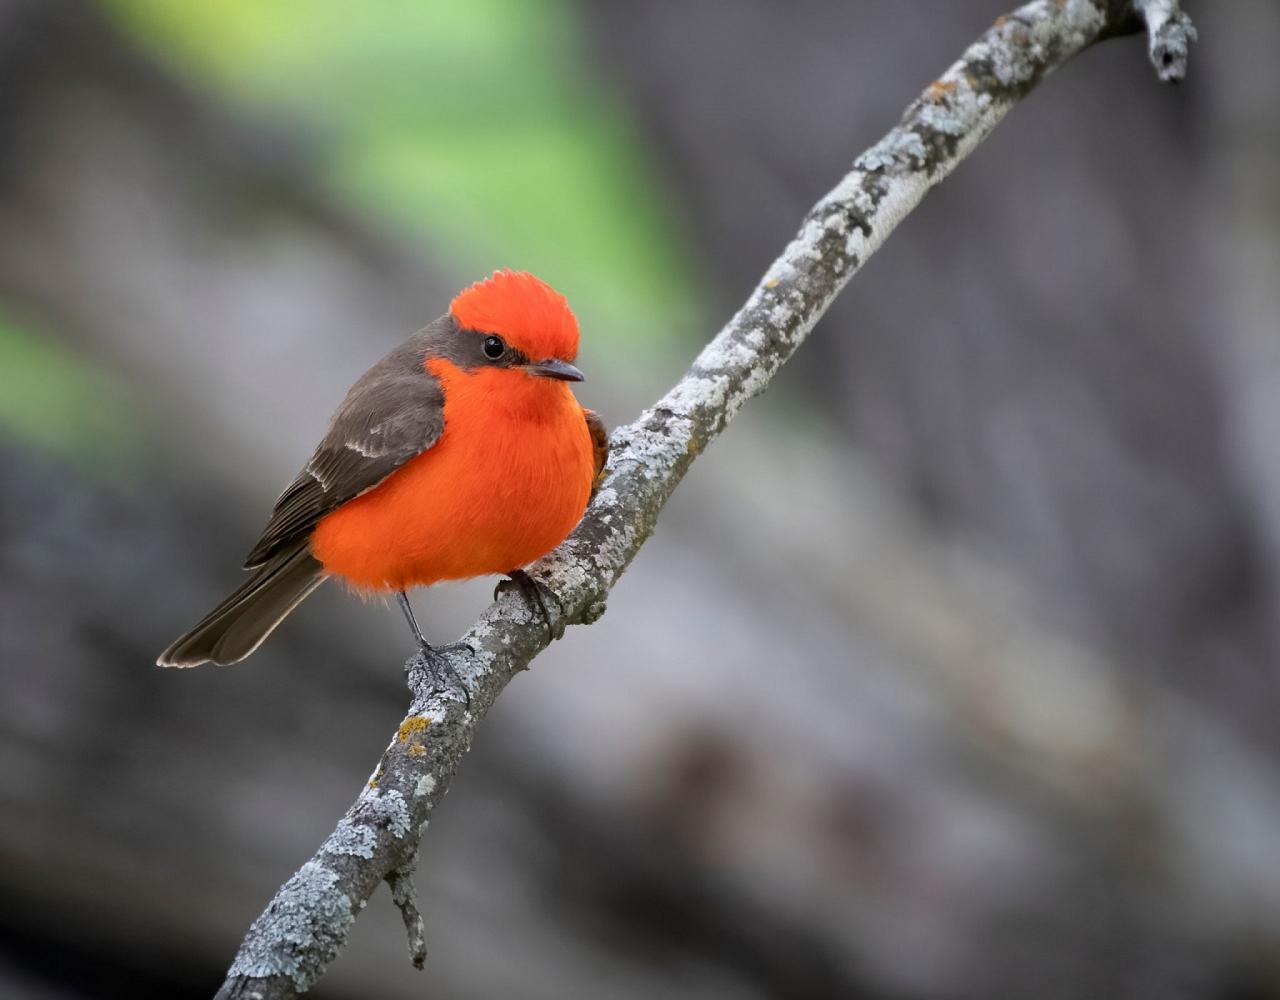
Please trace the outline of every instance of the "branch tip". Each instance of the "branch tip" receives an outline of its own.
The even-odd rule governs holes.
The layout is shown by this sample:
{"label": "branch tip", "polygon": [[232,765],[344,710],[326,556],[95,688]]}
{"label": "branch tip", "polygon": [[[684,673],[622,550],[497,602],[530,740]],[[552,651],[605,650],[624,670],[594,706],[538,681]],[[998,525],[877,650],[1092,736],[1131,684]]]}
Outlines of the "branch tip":
{"label": "branch tip", "polygon": [[1145,22],[1149,41],[1149,57],[1161,81],[1177,83],[1185,79],[1187,73],[1190,45],[1197,41],[1198,33],[1188,14],[1181,10],[1178,0],[1134,0],[1134,6]]}
{"label": "branch tip", "polygon": [[427,955],[424,923],[417,905],[416,888],[413,878],[415,867],[411,862],[408,866],[392,870],[385,878],[390,889],[393,901],[401,913],[408,937],[408,950],[413,965],[420,970],[424,968]]}

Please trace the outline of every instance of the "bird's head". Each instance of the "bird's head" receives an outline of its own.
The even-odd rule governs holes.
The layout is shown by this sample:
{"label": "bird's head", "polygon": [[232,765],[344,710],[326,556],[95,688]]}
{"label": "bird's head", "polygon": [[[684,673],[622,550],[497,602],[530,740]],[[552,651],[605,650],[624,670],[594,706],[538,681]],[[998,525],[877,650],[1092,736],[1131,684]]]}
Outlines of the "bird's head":
{"label": "bird's head", "polygon": [[546,283],[526,272],[501,270],[463,290],[450,303],[450,314],[460,328],[458,332],[478,354],[477,363],[483,368],[519,369],[532,376],[566,382],[583,381],[583,374],[572,364],[578,351],[579,331],[577,321],[565,298]]}

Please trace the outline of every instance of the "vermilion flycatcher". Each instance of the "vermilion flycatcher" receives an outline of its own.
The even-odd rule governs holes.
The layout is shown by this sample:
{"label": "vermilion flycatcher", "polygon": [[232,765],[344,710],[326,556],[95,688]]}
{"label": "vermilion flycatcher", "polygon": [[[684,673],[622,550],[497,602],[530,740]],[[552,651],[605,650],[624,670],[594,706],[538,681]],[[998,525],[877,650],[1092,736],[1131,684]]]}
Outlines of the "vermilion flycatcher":
{"label": "vermilion flycatcher", "polygon": [[601,420],[577,402],[568,384],[584,378],[573,363],[578,349],[579,325],[563,296],[527,273],[501,271],[459,293],[446,313],[382,359],[354,384],[308,463],[278,499],[269,522],[244,563],[253,575],[157,659],[162,667],[235,662],[251,654],[284,617],[329,576],[338,576],[360,592],[394,592],[420,646],[429,653],[405,593],[412,586],[500,573],[530,585],[521,568],[556,547],[579,522],[607,456],[607,439]]}

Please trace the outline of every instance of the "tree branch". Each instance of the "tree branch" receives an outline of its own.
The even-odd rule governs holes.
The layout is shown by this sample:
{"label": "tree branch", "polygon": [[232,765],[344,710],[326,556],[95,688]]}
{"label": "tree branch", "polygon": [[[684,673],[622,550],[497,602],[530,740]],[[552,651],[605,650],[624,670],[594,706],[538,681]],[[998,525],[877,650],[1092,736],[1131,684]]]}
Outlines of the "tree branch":
{"label": "tree branch", "polygon": [[[682,381],[632,423],[614,431],[607,478],[572,537],[533,568],[533,574],[560,597],[549,605],[557,626],[591,623],[603,614],[607,595],[652,531],[662,508],[693,461],[750,398],[762,392],[850,279],[932,187],[944,179],[1047,74],[1100,39],[1148,27],[1151,57],[1163,79],[1181,79],[1194,30],[1174,0],[1037,0],[1000,19],[908,107],[900,124],[856,160],[854,168],[808,213],[800,230],[741,308],[701,353]],[[444,795],[482,717],[508,682],[548,644],[547,630],[516,593],[503,593],[447,656],[471,693],[469,708],[460,693],[432,693],[420,656],[405,664],[413,702],[363,791],[312,859],[287,881],[249,930],[218,997],[264,999],[298,996],[316,982],[345,942],[352,921],[383,880],[388,880],[409,932],[411,958],[420,966],[426,953],[411,878],[429,815]]]}
{"label": "tree branch", "polygon": [[1165,82],[1180,82],[1186,75],[1190,44],[1197,40],[1197,32],[1188,15],[1180,10],[1178,0],[1135,0],[1135,4],[1144,19],[1149,40],[1149,56],[1158,73],[1160,79]]}

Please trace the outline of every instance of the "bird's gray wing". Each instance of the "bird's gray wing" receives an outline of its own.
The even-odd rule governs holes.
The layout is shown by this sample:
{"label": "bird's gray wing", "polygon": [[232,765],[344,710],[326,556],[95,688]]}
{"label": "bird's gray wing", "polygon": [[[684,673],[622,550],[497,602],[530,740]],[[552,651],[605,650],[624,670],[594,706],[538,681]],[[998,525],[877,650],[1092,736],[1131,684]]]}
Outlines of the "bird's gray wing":
{"label": "bird's gray wing", "polygon": [[319,520],[340,505],[379,485],[394,471],[438,442],[444,428],[444,396],[439,382],[424,367],[425,338],[421,334],[395,349],[356,382],[334,415],[329,430],[299,475],[280,495],[262,535],[246,559],[246,569],[260,565],[283,546],[312,531]]}

